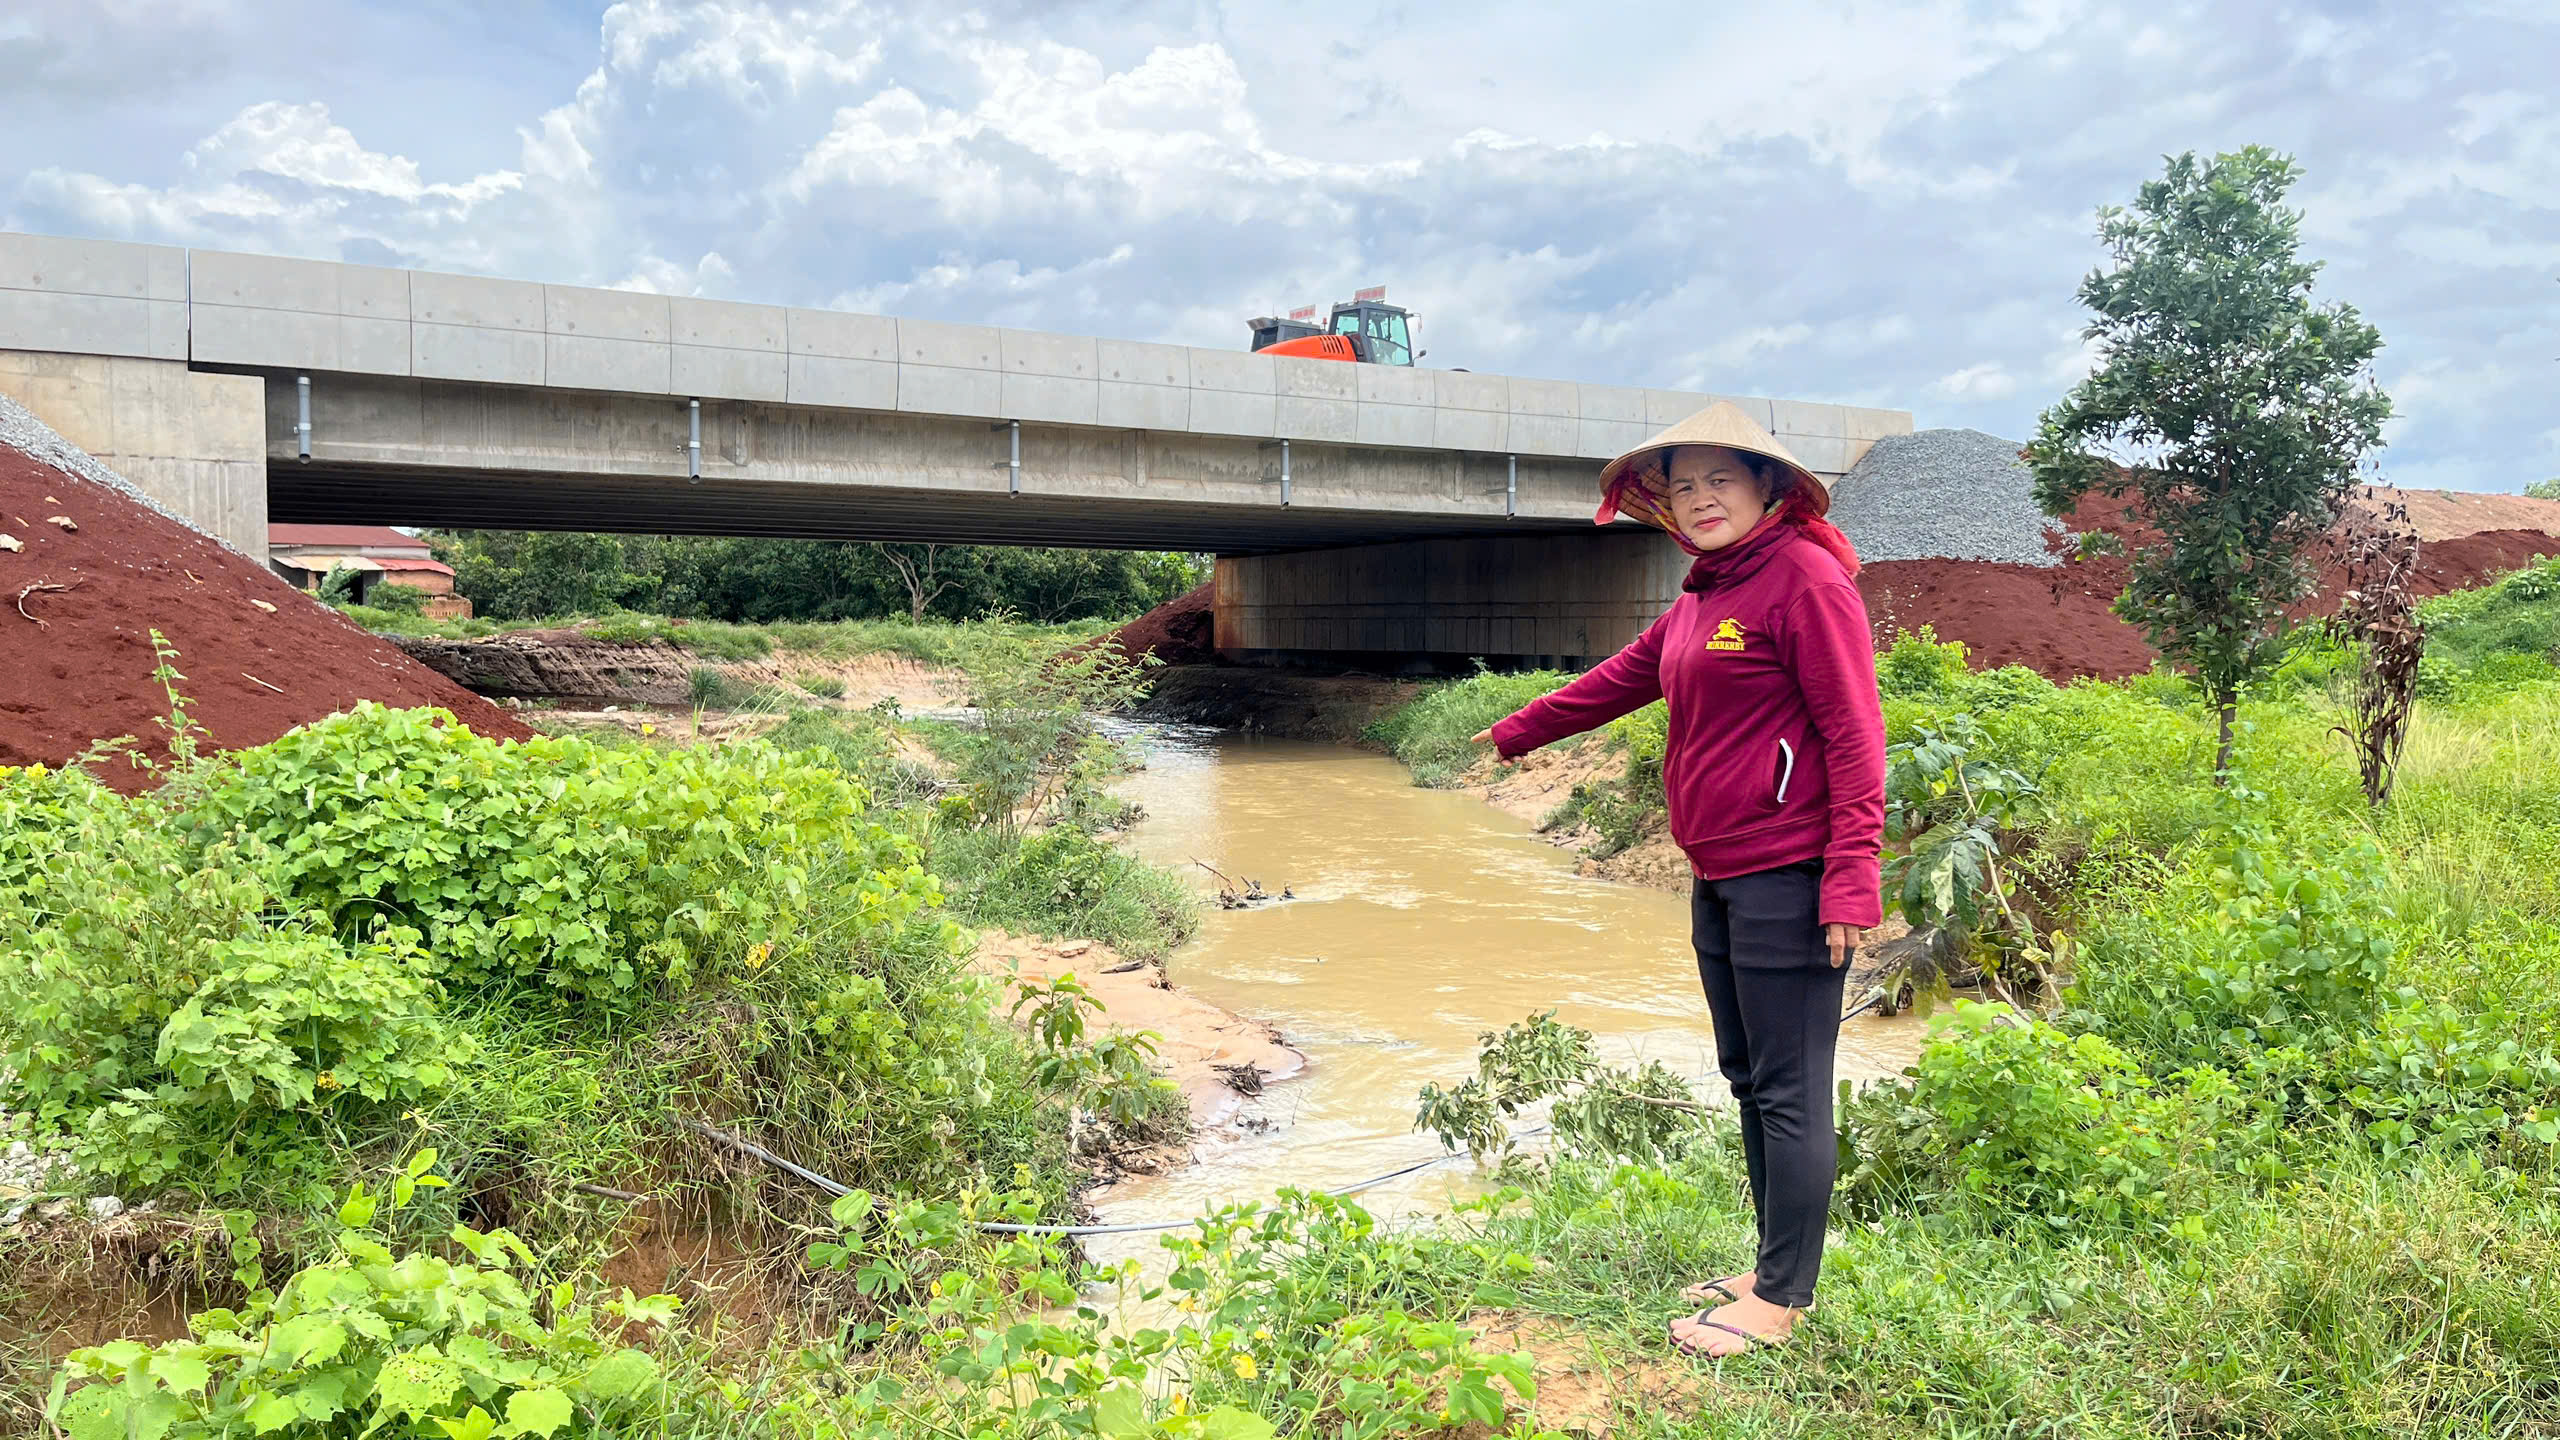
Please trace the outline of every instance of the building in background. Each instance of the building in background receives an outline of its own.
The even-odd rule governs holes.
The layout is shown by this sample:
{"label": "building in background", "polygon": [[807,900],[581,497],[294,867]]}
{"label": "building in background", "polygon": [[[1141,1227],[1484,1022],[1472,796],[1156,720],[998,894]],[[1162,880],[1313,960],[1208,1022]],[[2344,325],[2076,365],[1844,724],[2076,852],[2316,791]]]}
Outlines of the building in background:
{"label": "building in background", "polygon": [[426,540],[386,526],[273,524],[269,528],[269,564],[278,574],[305,591],[316,591],[330,571],[343,566],[356,570],[358,603],[369,603],[379,585],[396,584],[427,591],[424,614],[436,619],[469,617],[473,611],[468,599],[454,593],[454,570],[433,558]]}

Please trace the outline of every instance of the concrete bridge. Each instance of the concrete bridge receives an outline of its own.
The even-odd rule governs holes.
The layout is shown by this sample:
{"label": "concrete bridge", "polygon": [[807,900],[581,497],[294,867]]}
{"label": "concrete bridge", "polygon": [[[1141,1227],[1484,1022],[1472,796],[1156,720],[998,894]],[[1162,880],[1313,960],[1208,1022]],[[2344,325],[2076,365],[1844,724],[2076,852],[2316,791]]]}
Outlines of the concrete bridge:
{"label": "concrete bridge", "polygon": [[1599,463],[1717,398],[1734,399],[1816,470],[1837,477],[1878,438],[1912,429],[1908,412],[1374,365],[157,246],[0,233],[0,388],[206,529],[263,558],[267,520],[1177,549],[1218,554],[1220,644],[1239,655],[1313,652],[1586,660],[1615,650],[1676,594],[1679,555],[1650,531],[1590,527]]}

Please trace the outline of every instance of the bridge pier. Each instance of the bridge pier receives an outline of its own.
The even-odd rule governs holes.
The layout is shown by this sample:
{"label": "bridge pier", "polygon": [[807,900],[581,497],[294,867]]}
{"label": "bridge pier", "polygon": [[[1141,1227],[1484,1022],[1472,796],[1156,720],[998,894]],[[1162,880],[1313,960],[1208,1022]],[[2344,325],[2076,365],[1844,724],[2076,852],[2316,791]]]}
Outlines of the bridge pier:
{"label": "bridge pier", "polygon": [[1215,592],[1215,645],[1229,659],[1251,663],[1309,659],[1401,669],[1420,663],[1455,669],[1480,658],[1504,667],[1585,668],[1628,644],[1676,598],[1690,561],[1669,538],[1651,530],[1595,529],[1582,533],[1439,539],[1218,559]]}

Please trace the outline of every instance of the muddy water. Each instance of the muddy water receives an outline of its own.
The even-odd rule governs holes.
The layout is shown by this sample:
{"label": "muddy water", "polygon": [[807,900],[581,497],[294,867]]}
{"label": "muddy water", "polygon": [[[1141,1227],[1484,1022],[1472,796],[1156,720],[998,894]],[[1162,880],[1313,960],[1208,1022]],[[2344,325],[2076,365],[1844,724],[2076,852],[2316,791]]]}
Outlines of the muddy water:
{"label": "muddy water", "polygon": [[[1719,1098],[1710,1030],[1688,942],[1686,897],[1575,876],[1570,857],[1473,795],[1417,789],[1394,761],[1341,747],[1202,732],[1152,730],[1149,766],[1123,787],[1149,813],[1130,841],[1147,858],[1178,867],[1199,860],[1296,900],[1245,911],[1210,910],[1200,936],[1171,959],[1172,981],[1227,1009],[1273,1023],[1314,1062],[1302,1078],[1267,1088],[1247,1120],[1269,1128],[1203,1139],[1190,1168],[1120,1184],[1095,1198],[1109,1223],[1180,1217],[1229,1200],[1266,1198],[1280,1185],[1329,1189],[1436,1154],[1437,1140],[1411,1131],[1418,1089],[1432,1080],[1451,1085],[1471,1075],[1479,1035],[1545,1008],[1597,1035],[1611,1060],[1659,1060]],[[1908,1017],[1850,1021],[1841,1040],[1841,1074],[1860,1079],[1896,1072],[1916,1055],[1921,1028]],[[1435,1207],[1476,1181],[1462,1160],[1361,1195],[1380,1214]],[[1215,880],[1193,868],[1194,883],[1214,891]]]}

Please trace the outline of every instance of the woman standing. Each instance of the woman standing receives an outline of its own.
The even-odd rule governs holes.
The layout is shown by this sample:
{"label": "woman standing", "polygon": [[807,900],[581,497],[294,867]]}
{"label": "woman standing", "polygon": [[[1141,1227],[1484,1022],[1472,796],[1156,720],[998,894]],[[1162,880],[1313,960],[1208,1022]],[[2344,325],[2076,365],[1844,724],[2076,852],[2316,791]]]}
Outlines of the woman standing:
{"label": "woman standing", "polygon": [[1848,540],[1826,522],[1828,488],[1737,407],[1720,402],[1606,466],[1599,524],[1625,513],[1665,529],[1696,559],[1672,608],[1619,654],[1478,735],[1506,760],[1666,699],[1669,725],[1663,768],[1672,834],[1693,865],[1692,935],[1723,1073],[1735,1096],[1760,1241],[1755,1269],[1684,1291],[1690,1303],[1723,1302],[1671,1326],[1675,1346],[1712,1357],[1783,1342],[1813,1299],[1835,1173],[1832,1071],[1848,959],[1878,920],[1884,741],[1871,636]]}

